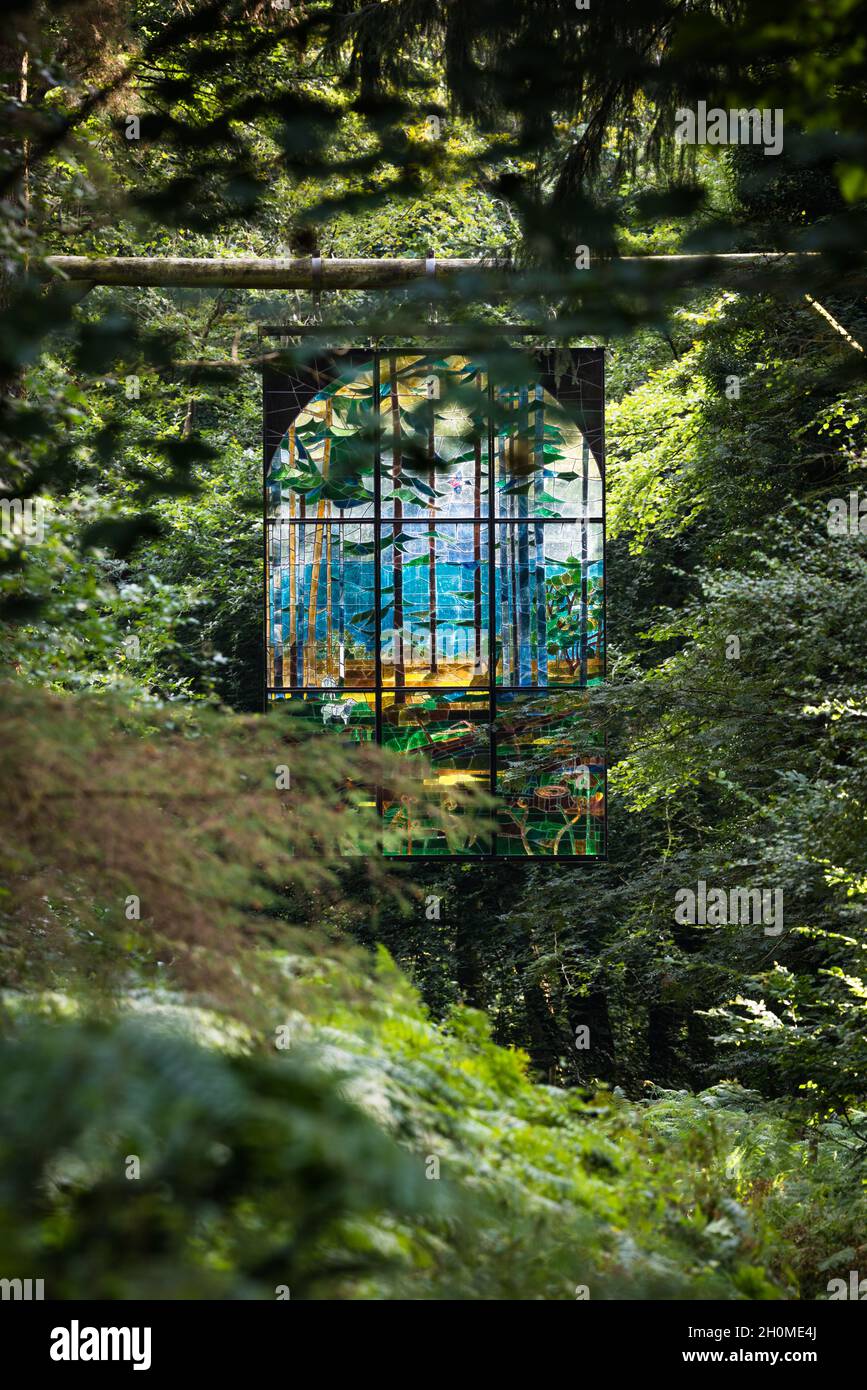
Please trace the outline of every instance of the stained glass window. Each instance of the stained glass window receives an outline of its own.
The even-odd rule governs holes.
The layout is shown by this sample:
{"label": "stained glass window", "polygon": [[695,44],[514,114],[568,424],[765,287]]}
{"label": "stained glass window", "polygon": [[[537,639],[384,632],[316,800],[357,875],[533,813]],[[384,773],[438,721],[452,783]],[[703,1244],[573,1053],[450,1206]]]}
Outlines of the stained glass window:
{"label": "stained glass window", "polygon": [[[385,786],[371,791],[382,819],[385,853],[411,856],[600,858],[606,849],[604,746],[590,724],[586,693],[604,673],[603,357],[599,349],[553,350],[488,358],[406,350],[333,352],[290,374],[265,370],[267,697],[269,708],[324,736],[377,742],[421,768],[418,796],[395,796]],[[498,807],[486,832],[462,830],[459,815],[447,831],[432,808],[449,808],[461,783],[488,789]]]}

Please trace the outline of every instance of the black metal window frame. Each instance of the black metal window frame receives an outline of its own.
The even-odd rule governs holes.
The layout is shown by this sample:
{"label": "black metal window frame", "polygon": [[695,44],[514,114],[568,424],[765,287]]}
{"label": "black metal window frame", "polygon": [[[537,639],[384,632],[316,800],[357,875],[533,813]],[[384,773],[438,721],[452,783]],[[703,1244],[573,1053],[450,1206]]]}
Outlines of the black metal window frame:
{"label": "black metal window frame", "polygon": [[[532,696],[554,695],[579,697],[587,691],[588,685],[552,684],[496,684],[496,535],[498,526],[545,526],[571,524],[585,529],[598,524],[602,532],[602,679],[607,678],[607,599],[604,395],[604,348],[565,349],[572,354],[583,353],[598,359],[600,400],[598,446],[594,453],[602,481],[601,511],[596,515],[547,518],[496,516],[496,454],[493,412],[495,385],[488,373],[487,485],[489,514],[442,517],[439,525],[485,524],[488,532],[487,578],[488,582],[487,685],[398,685],[383,681],[381,632],[382,600],[378,541],[384,530],[394,526],[396,518],[382,515],[382,415],[377,409],[373,475],[374,515],[362,518],[328,518],[328,527],[371,527],[377,542],[374,553],[375,663],[373,685],[362,686],[356,683],[337,688],[347,694],[362,693],[375,696],[375,742],[382,747],[383,699],[397,691],[435,698],[439,695],[486,692],[489,717],[489,783],[491,796],[497,797],[497,694]],[[269,383],[284,375],[267,366],[263,370],[263,519],[264,679],[263,700],[265,713],[274,710],[281,695],[335,696],[335,687],[309,684],[272,686],[267,684],[269,613],[269,530],[276,526],[309,526],[318,522],[312,517],[274,518],[268,514],[268,474],[272,458],[286,431],[269,427],[268,401]],[[601,829],[602,853],[515,856],[496,852],[496,824],[492,825],[487,851],[462,854],[388,854],[396,862],[482,862],[493,859],[503,862],[593,865],[608,860],[608,792],[607,759],[603,757],[603,812]],[[341,349],[337,361],[354,361],[372,365],[374,402],[380,403],[381,361],[391,355],[428,357],[485,355],[456,343],[445,345],[394,344]],[[300,330],[284,327],[261,332],[283,337]],[[428,518],[402,518],[408,524],[428,525]],[[377,813],[382,817],[382,789],[376,788]],[[524,349],[537,356],[557,349]],[[320,348],[318,354],[327,359],[328,348]],[[582,576],[586,604],[586,571]]]}

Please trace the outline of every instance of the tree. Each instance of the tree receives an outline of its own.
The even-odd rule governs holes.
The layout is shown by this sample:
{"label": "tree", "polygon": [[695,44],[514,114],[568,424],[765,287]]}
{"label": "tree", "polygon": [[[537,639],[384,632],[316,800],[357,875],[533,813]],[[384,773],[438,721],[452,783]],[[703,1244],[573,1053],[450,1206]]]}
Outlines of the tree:
{"label": "tree", "polygon": [[391,474],[394,497],[392,502],[394,521],[392,528],[393,602],[393,632],[395,704],[404,704],[406,675],[404,644],[403,548],[402,530],[403,505],[399,493],[402,482],[401,428],[397,355],[392,352],[389,356],[389,385],[391,417]]}
{"label": "tree", "polygon": [[438,675],[438,633],[436,551],[436,498],[435,407],[433,396],[430,402],[430,418],[427,437],[428,469],[428,486],[430,490],[428,537],[429,632],[430,655],[429,672],[432,677]]}

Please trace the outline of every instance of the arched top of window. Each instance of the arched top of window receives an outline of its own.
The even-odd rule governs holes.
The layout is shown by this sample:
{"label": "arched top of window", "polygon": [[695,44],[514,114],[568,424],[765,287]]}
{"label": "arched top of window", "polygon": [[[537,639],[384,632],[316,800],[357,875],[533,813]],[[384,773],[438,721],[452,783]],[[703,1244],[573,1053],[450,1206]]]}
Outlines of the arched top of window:
{"label": "arched top of window", "polygon": [[268,462],[269,512],[278,519],[312,507],[324,516],[341,515],[361,520],[376,513],[375,456],[378,441],[380,461],[379,502],[382,516],[470,518],[489,515],[490,479],[495,478],[496,515],[575,519],[602,515],[602,475],[581,399],[554,395],[540,372],[538,381],[502,383],[490,389],[488,371],[471,357],[383,353],[378,374],[378,412],[374,404],[375,377],[373,362],[342,362],[339,373],[299,407]]}

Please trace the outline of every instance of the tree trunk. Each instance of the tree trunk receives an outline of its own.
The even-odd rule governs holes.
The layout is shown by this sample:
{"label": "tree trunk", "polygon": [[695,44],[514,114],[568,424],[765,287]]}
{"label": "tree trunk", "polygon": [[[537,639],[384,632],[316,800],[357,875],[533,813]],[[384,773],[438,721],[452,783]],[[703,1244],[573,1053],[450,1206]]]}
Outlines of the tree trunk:
{"label": "tree trunk", "polygon": [[[616,1060],[615,1042],[610,1020],[607,995],[602,988],[591,988],[587,995],[569,997],[567,1004],[567,1014],[571,1038],[577,1061],[577,1073],[580,1079],[585,1081],[594,1076],[608,1081],[613,1078]],[[585,1025],[589,1030],[589,1048],[585,1051],[575,1047],[577,1029]]]}
{"label": "tree trunk", "polygon": [[[509,616],[509,598],[508,527],[498,523],[496,533],[499,538],[500,613],[502,685],[512,685],[512,665]],[[505,435],[498,432],[497,455],[500,479],[505,476]],[[496,507],[498,495],[494,478],[491,482],[491,506]]]}
{"label": "tree trunk", "polygon": [[296,638],[297,660],[298,665],[297,682],[299,686],[308,683],[305,661],[305,631],[306,551],[306,528],[304,521],[306,514],[306,500],[302,495],[299,499],[298,553],[297,572],[297,607]]}
{"label": "tree trunk", "polygon": [[[20,12],[7,18],[6,34],[0,39],[0,70],[7,76],[0,86],[0,93],[7,103],[28,101],[29,52],[21,29],[30,27],[31,19]],[[14,220],[23,210],[26,222],[29,203],[29,141],[18,140],[12,118],[0,151],[7,168],[20,168],[20,176],[8,184],[2,195],[6,216],[9,220],[10,240],[13,244],[17,239]],[[12,255],[0,257],[0,312],[8,310],[13,297],[16,275],[14,259]],[[22,392],[20,372],[14,371],[0,379],[0,393],[17,398]]]}
{"label": "tree trunk", "polygon": [[[512,672],[512,683],[520,684],[520,655],[518,621],[518,582],[517,578],[515,524],[510,524],[507,529],[509,538],[511,591],[510,600],[511,622]],[[509,508],[511,517],[515,515],[515,499],[513,495],[509,498]]]}
{"label": "tree trunk", "polygon": [[[404,650],[403,558],[398,539],[401,533],[403,513],[401,499],[395,498],[393,504],[394,509],[393,542],[393,584],[395,705],[405,704],[405,695],[401,689],[405,684],[406,676]],[[401,429],[396,354],[389,354],[392,439],[392,480],[394,493],[401,487]]]}
{"label": "tree trunk", "polygon": [[[289,685],[298,685],[298,660],[296,631],[297,617],[297,559],[298,553],[296,527],[294,523],[295,509],[295,498],[290,486],[289,499],[290,524],[288,528],[289,570]],[[291,477],[295,460],[295,428],[293,424],[288,430],[289,458],[289,472]]]}
{"label": "tree trunk", "polygon": [[585,437],[582,442],[582,515],[580,531],[581,539],[581,585],[579,619],[579,644],[580,682],[581,686],[586,685],[587,675],[588,584],[588,525],[587,520],[589,497],[589,446]]}
{"label": "tree trunk", "polygon": [[[238,257],[188,258],[162,256],[108,257],[58,255],[47,258],[47,264],[56,272],[73,280],[105,285],[299,289],[384,289],[425,279],[428,272],[425,258],[346,259],[324,258],[317,276],[310,258],[272,258]],[[564,272],[563,281],[587,291],[602,284],[608,289],[622,288],[634,295],[639,289],[676,290],[688,285],[710,283],[716,288],[735,288],[754,285],[769,293],[778,286],[824,281],[831,285],[864,283],[865,267],[859,264],[843,270],[821,252],[760,252],[621,256],[589,270]],[[482,275],[489,281],[489,289],[517,293],[525,277],[520,269],[507,269],[482,260],[451,258],[436,261],[437,276],[445,279],[469,273],[477,280]]]}
{"label": "tree trunk", "polygon": [[[481,522],[475,521],[473,525],[473,545],[474,645],[474,677],[481,678],[482,672],[482,587],[481,564]],[[474,444],[474,516],[478,518],[481,514],[482,472],[482,447],[481,438],[477,431]],[[482,388],[481,377],[477,373],[476,382],[479,392]]]}
{"label": "tree trunk", "polygon": [[[307,684],[318,683],[316,640],[317,608],[324,535],[326,528],[324,521],[327,505],[325,497],[321,497],[317,507],[317,520],[314,528],[308,622],[308,652],[306,664],[308,672]],[[327,478],[331,443],[329,432],[332,421],[332,401],[328,399],[325,406],[325,419],[326,435],[324,443],[322,473],[323,481]]]}
{"label": "tree trunk", "polygon": [[675,1058],[674,1037],[679,1019],[678,1013],[670,1006],[658,1002],[650,1003],[648,1013],[647,1036],[647,1046],[649,1079],[658,1084],[665,1085],[672,1081]]}
{"label": "tree trunk", "polygon": [[455,982],[460,993],[462,1001],[471,1007],[482,1008],[485,1003],[482,980],[474,938],[474,923],[479,920],[475,913],[469,912],[458,913],[458,919],[455,931]]}
{"label": "tree trunk", "polygon": [[[546,605],[545,534],[545,525],[537,524],[534,529],[536,621],[536,683],[543,686],[548,682]],[[541,495],[544,490],[544,420],[543,387],[537,384],[535,393],[534,461],[535,465],[534,494],[537,513],[541,504]]]}
{"label": "tree trunk", "polygon": [[[436,499],[431,496],[429,508],[428,545],[429,577],[429,593],[430,675],[438,674],[437,640],[437,584],[436,561]],[[436,477],[435,460],[435,418],[433,401],[431,401],[431,416],[428,433],[428,481],[430,488],[434,490]]]}
{"label": "tree trunk", "polygon": [[[519,667],[518,682],[521,686],[532,684],[530,660],[530,597],[528,500],[526,491],[518,493],[516,511],[519,519],[517,540],[518,556],[518,661]],[[528,394],[526,386],[520,389],[518,418],[519,438],[519,458],[525,458],[524,447],[526,443]]]}
{"label": "tree trunk", "polygon": [[559,1060],[564,1051],[563,1039],[544,992],[540,985],[523,977],[521,981],[527,1015],[529,1042],[528,1050],[533,1064],[549,1083],[555,1081]]}
{"label": "tree trunk", "polygon": [[333,599],[332,568],[332,550],[333,528],[329,521],[326,532],[326,670],[329,678],[333,678],[333,623],[332,619]]}
{"label": "tree trunk", "polygon": [[[344,532],[345,528],[341,524],[338,528],[338,637],[338,682],[341,687],[345,684],[345,561]],[[341,509],[341,521],[345,515]]]}

